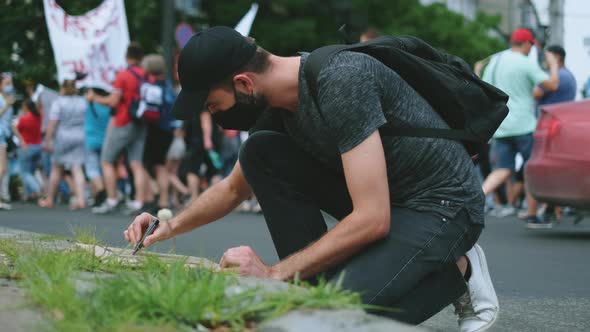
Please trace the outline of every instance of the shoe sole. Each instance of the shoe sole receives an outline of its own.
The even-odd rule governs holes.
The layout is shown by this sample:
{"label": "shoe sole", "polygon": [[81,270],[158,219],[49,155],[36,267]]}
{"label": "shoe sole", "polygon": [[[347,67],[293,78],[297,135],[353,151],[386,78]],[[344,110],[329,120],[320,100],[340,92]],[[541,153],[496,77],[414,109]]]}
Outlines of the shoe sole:
{"label": "shoe sole", "polygon": [[550,223],[546,224],[545,224],[527,223],[526,227],[530,229],[549,229],[553,228],[553,224]]}
{"label": "shoe sole", "polygon": [[495,314],[493,318],[490,322],[483,326],[479,329],[472,332],[482,332],[487,330],[494,325],[498,318],[500,309],[499,308],[499,302],[497,298],[497,294],[493,285],[489,272],[488,267],[487,260],[484,253],[482,248],[476,243],[473,247],[480,261],[480,265],[482,265],[482,269],[484,276],[486,280],[491,286],[496,298],[496,303],[498,303],[497,307]]}

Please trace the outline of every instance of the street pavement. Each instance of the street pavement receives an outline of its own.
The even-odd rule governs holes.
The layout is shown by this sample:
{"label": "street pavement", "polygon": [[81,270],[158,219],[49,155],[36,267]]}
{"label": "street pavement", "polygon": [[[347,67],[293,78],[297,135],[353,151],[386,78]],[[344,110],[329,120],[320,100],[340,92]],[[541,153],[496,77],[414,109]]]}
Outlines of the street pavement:
{"label": "street pavement", "polygon": [[[569,219],[550,230],[529,230],[515,218],[496,219],[490,217],[479,242],[485,250],[494,283],[500,300],[501,308],[499,320],[491,331],[590,331],[590,260],[587,256],[590,252],[590,218],[574,226]],[[278,260],[262,215],[252,214],[231,214],[225,218],[195,231],[177,237],[174,244],[170,241],[158,244],[151,250],[205,257],[217,261],[226,249],[234,246],[245,245],[251,246],[267,264],[273,264]],[[69,211],[64,206],[51,210],[44,210],[32,205],[21,205],[15,204],[12,211],[0,211],[0,226],[42,233],[71,236],[77,229],[91,230],[107,245],[122,247],[126,246],[122,233],[133,219],[118,213],[107,215],[94,215],[87,211]],[[422,325],[436,331],[456,331],[457,327],[452,308],[449,307]]]}

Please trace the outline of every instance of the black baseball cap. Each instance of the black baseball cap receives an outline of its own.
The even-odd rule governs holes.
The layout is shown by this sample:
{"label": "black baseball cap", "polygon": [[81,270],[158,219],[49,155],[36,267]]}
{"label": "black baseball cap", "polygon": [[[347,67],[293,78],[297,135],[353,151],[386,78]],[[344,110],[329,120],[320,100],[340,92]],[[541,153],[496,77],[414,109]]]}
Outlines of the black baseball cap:
{"label": "black baseball cap", "polygon": [[223,26],[217,26],[202,31],[192,36],[180,53],[178,64],[178,75],[182,89],[173,106],[172,113],[175,118],[182,120],[190,120],[193,115],[202,111],[211,86],[221,81],[247,63],[255,54],[257,47],[255,43],[247,39],[232,28]]}

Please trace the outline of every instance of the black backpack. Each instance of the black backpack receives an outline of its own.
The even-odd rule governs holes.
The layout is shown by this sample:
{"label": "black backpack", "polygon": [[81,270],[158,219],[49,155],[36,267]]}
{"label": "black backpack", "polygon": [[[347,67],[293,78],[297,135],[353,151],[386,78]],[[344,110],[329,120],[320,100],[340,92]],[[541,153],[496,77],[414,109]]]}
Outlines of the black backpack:
{"label": "black backpack", "polygon": [[332,56],[343,51],[353,51],[370,55],[398,73],[412,88],[420,94],[447,123],[451,129],[419,128],[394,128],[386,124],[378,130],[385,136],[400,136],[441,138],[461,141],[470,155],[476,155],[481,149],[482,145],[487,144],[508,113],[507,102],[509,97],[500,90],[478,78],[464,60],[458,57],[440,52],[418,38],[409,36],[382,36],[373,40],[351,45],[332,45],[321,47],[310,54],[304,66],[304,72],[313,97],[317,100],[317,81],[320,71]]}

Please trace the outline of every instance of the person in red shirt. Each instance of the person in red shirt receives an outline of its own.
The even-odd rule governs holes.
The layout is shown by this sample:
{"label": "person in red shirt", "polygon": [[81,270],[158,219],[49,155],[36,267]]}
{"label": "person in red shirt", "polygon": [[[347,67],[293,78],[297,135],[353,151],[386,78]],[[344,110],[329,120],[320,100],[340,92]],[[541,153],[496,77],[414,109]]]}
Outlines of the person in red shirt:
{"label": "person in red shirt", "polygon": [[101,153],[101,162],[107,195],[106,201],[100,206],[93,208],[92,212],[101,214],[112,212],[119,203],[117,197],[115,164],[123,151],[127,150],[127,157],[133,174],[135,190],[135,200],[128,204],[128,214],[134,214],[142,209],[146,199],[148,176],[142,162],[146,135],[146,128],[145,124],[132,120],[129,115],[129,108],[133,99],[137,98],[141,78],[145,77],[145,71],[139,66],[143,56],[143,50],[138,43],[132,42],[128,47],[126,55],[127,69],[118,72],[113,83],[113,91],[107,96],[101,96],[90,90],[85,94],[88,101],[105,105],[115,109],[115,113],[109,125]]}
{"label": "person in red shirt", "polygon": [[24,114],[18,119],[14,126],[13,131],[19,139],[20,145],[20,150],[18,153],[21,172],[21,177],[24,184],[24,196],[25,201],[29,201],[37,199],[40,195],[41,191],[41,187],[34,175],[35,170],[40,163],[42,150],[41,144],[42,140],[41,131],[41,115],[33,101],[28,97],[24,102],[22,108]]}

